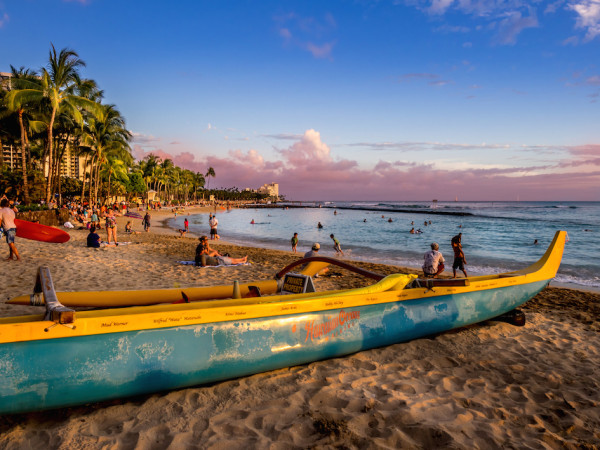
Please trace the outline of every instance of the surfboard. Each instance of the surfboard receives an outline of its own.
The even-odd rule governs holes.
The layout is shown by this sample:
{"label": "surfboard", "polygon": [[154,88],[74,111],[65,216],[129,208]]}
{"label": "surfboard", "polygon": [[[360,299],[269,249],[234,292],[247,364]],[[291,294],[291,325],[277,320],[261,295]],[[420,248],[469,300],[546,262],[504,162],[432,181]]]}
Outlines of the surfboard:
{"label": "surfboard", "polygon": [[15,224],[17,228],[16,236],[22,238],[39,241],[53,243],[64,243],[69,241],[70,237],[69,233],[53,227],[31,222],[18,219],[15,219]]}
{"label": "surfboard", "polygon": [[132,212],[126,212],[124,215],[124,216],[133,218],[142,219],[143,219],[142,215],[138,214],[140,213]]}

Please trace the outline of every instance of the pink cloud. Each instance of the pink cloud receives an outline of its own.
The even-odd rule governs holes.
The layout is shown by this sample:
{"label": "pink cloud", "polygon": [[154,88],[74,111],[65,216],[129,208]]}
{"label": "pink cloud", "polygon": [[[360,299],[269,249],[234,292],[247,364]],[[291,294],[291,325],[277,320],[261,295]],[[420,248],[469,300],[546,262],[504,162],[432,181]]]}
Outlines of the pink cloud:
{"label": "pink cloud", "polygon": [[[290,200],[429,200],[436,198],[442,200],[452,200],[456,196],[462,200],[515,200],[518,195],[521,200],[597,200],[600,186],[600,145],[591,144],[567,148],[572,158],[555,165],[542,165],[527,167],[455,170],[437,169],[432,165],[405,161],[373,161],[373,169],[361,168],[356,161],[332,157],[330,146],[322,141],[320,133],[312,129],[307,131],[287,147],[277,149],[281,159],[269,162],[258,150],[232,150],[223,156],[212,155],[199,160],[191,153],[185,152],[175,155],[160,150],[152,151],[155,155],[173,160],[176,165],[197,172],[205,173],[208,167],[214,168],[217,177],[209,183],[211,187],[257,188],[263,184],[273,182],[279,183],[281,192]],[[134,147],[136,156],[147,154],[140,147]]]}

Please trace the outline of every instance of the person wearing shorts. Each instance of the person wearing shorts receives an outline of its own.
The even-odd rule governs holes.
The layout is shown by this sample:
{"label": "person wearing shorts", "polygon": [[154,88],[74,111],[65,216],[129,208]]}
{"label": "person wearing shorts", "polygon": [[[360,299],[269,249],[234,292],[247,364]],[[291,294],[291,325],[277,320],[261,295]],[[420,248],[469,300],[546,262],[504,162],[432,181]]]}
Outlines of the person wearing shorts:
{"label": "person wearing shorts", "polygon": [[0,202],[0,226],[3,228],[6,240],[9,247],[9,256],[5,259],[10,260],[21,260],[15,242],[16,230],[15,219],[16,215],[14,209],[10,207],[10,201],[5,197]]}
{"label": "person wearing shorts", "polygon": [[217,231],[218,224],[218,220],[215,215],[209,218],[211,240],[217,240],[220,238]]}
{"label": "person wearing shorts", "polygon": [[468,276],[466,271],[463,265],[467,264],[464,253],[462,249],[461,238],[463,233],[460,233],[452,238],[451,243],[454,252],[453,273],[453,278],[456,278],[456,272],[458,268],[463,272],[465,277]]}

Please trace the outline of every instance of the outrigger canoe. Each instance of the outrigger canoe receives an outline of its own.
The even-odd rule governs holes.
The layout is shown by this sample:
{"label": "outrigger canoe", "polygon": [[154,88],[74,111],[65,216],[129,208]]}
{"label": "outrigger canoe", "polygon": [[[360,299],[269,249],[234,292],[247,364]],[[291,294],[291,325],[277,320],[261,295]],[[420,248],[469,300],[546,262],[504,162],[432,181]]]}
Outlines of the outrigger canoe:
{"label": "outrigger canoe", "polygon": [[[0,318],[0,414],[18,413],[63,407],[193,386],[354,353],[359,351],[406,341],[492,319],[515,309],[544,289],[557,272],[562,256],[566,233],[560,230],[541,259],[529,267],[515,272],[456,280],[420,280],[414,275],[398,274],[390,275],[367,287],[347,290],[198,301],[75,312],[60,303],[47,268],[41,268],[36,290],[44,292],[46,315]],[[310,277],[305,274],[291,277],[291,286],[301,278],[311,286]],[[249,294],[259,289],[248,289]]]}

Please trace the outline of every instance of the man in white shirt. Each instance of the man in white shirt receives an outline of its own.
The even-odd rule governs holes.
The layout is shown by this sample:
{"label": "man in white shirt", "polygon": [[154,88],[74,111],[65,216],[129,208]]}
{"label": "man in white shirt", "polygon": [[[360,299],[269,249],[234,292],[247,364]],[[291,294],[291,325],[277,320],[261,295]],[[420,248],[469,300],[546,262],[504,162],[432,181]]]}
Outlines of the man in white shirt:
{"label": "man in white shirt", "polygon": [[211,240],[219,239],[220,237],[217,232],[218,221],[215,214],[213,216],[209,218]]}
{"label": "man in white shirt", "polygon": [[443,272],[444,268],[444,263],[445,261],[441,252],[439,252],[439,245],[435,242],[431,244],[431,250],[424,254],[424,263],[422,267],[425,277],[437,278],[437,276]]}
{"label": "man in white shirt", "polygon": [[3,229],[6,236],[6,241],[9,247],[9,256],[5,259],[10,260],[14,259],[20,261],[20,257],[14,242],[16,234],[15,215],[14,209],[10,207],[10,202],[5,196],[0,202],[0,225]]}

